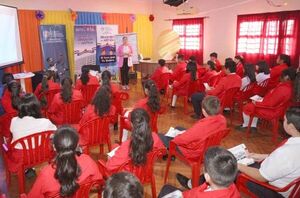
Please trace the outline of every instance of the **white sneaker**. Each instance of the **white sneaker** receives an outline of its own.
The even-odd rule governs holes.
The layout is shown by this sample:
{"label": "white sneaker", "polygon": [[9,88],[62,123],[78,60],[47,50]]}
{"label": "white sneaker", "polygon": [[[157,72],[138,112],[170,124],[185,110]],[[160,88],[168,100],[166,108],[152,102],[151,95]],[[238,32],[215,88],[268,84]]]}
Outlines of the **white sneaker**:
{"label": "white sneaker", "polygon": [[127,85],[125,86],[128,91],[129,89],[131,88]]}
{"label": "white sneaker", "polygon": [[122,84],[122,89],[125,90],[126,90],[126,86],[123,86]]}

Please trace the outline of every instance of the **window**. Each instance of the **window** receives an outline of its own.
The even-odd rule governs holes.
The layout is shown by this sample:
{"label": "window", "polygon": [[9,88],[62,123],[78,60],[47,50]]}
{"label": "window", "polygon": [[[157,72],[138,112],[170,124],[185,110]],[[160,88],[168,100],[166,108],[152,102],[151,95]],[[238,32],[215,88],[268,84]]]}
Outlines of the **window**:
{"label": "window", "polygon": [[194,24],[190,25],[173,25],[173,29],[180,37],[180,47],[181,49],[192,50],[199,50],[200,48],[200,33],[201,29],[200,24]]}

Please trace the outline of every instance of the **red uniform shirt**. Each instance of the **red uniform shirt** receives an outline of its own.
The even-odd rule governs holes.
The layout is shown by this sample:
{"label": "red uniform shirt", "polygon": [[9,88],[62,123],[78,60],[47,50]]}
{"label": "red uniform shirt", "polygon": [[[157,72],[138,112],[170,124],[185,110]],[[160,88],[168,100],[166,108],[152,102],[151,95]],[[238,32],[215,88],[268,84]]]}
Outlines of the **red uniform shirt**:
{"label": "red uniform shirt", "polygon": [[179,62],[175,68],[174,68],[171,79],[174,81],[177,80],[175,81],[180,81],[180,80],[186,72],[186,65],[188,65],[184,62]]}
{"label": "red uniform shirt", "polygon": [[242,63],[238,63],[236,67],[236,74],[240,76],[242,79],[244,77],[244,73],[243,64]]}
{"label": "red uniform shirt", "polygon": [[217,70],[218,72],[222,70],[222,66],[219,60],[217,58],[215,61],[216,72]]}
{"label": "red uniform shirt", "polygon": [[[99,81],[98,78],[89,74],[88,77],[89,75],[89,80],[86,85],[99,85]],[[81,90],[82,86],[83,85],[81,80],[79,78],[76,82],[75,89]]]}
{"label": "red uniform shirt", "polygon": [[273,89],[268,92],[264,97],[262,102],[256,102],[256,104],[250,103],[246,104],[243,109],[243,112],[248,115],[251,115],[255,111],[258,115],[262,115],[264,117],[270,117],[270,118],[274,115],[276,115],[284,110],[287,107],[276,108],[278,109],[273,110],[262,108],[257,107],[257,105],[259,105],[269,107],[275,107],[281,104],[287,104],[292,99],[293,87],[292,83],[289,81],[287,82],[282,82],[279,84]]}
{"label": "red uniform shirt", "polygon": [[185,73],[181,79],[179,80],[181,81],[174,81],[173,86],[175,96],[176,95],[183,96],[188,95],[189,89],[189,85],[191,81],[191,73]]}
{"label": "red uniform shirt", "polygon": [[218,72],[214,70],[210,70],[206,72],[200,79],[202,83],[208,83],[210,78],[218,74]]}
{"label": "red uniform shirt", "polygon": [[[51,90],[55,90],[60,89],[60,87],[59,83],[57,83],[52,80],[48,80],[48,91]],[[35,95],[38,99],[42,91],[42,83],[39,83],[34,92]]]}
{"label": "red uniform shirt", "polygon": [[[58,193],[60,189],[60,185],[58,181],[54,177],[55,170],[53,166],[51,164],[46,166],[41,170],[41,171],[36,180],[32,188],[27,196],[29,198],[46,197],[46,194],[54,194]],[[76,158],[81,170],[81,174],[78,179],[77,182],[79,184],[83,182],[89,177],[93,180],[101,180],[102,176],[99,170],[97,165],[91,157],[87,155],[83,154]]]}
{"label": "red uniform shirt", "polygon": [[[113,157],[109,158],[106,164],[106,168],[110,171],[112,172],[118,168],[123,164],[129,160],[130,160],[129,153],[130,141],[132,140],[128,140],[124,142],[123,142],[115,153],[115,154]],[[152,133],[153,141],[153,150],[160,149],[164,148],[164,146],[160,139],[156,133]]]}
{"label": "red uniform shirt", "polygon": [[13,108],[12,104],[10,103],[12,102],[11,99],[11,92],[6,89],[4,92],[3,97],[1,99],[2,106],[6,113],[17,113],[17,110]]}
{"label": "red uniform shirt", "polygon": [[240,198],[241,196],[238,190],[235,185],[236,184],[231,184],[228,188],[224,189],[218,190],[205,191],[208,187],[206,183],[205,184],[187,191],[184,191],[183,193],[183,197],[186,198],[196,198],[200,197],[215,198]]}
{"label": "red uniform shirt", "polygon": [[[50,120],[57,124],[57,125],[64,124],[64,117],[63,113],[64,113],[63,109],[63,105],[65,104],[61,97],[61,93],[57,93],[54,97],[48,110]],[[84,106],[84,102],[83,97],[80,91],[73,88],[72,101],[82,101],[82,107]]]}
{"label": "red uniform shirt", "polygon": [[200,120],[185,132],[175,137],[173,140],[178,146],[180,150],[184,156],[191,159],[200,157],[199,156],[199,155],[203,155],[204,143],[200,144],[199,143],[207,137],[214,133],[219,131],[220,130],[226,129],[226,122],[227,124],[225,117],[222,115],[217,115],[215,116],[207,117],[203,119]]}
{"label": "red uniform shirt", "polygon": [[271,69],[270,74],[270,78],[268,84],[268,88],[272,89],[278,85],[280,81],[280,77],[283,70],[287,69],[289,67],[285,64],[281,64],[281,65],[276,66]]}
{"label": "red uniform shirt", "polygon": [[216,96],[220,99],[222,99],[223,95],[224,95],[225,91],[230,90],[228,89],[237,87],[240,88],[241,86],[241,78],[236,74],[228,74],[227,76],[223,77],[220,81],[216,86],[214,89],[207,91],[208,96],[209,95],[213,95]]}
{"label": "red uniform shirt", "polygon": [[154,72],[151,76],[151,79],[154,81],[157,86],[158,90],[164,89],[167,86],[164,84],[168,83],[163,81],[162,82],[161,75],[165,73],[169,73],[169,69],[165,66],[161,67],[160,65]]}

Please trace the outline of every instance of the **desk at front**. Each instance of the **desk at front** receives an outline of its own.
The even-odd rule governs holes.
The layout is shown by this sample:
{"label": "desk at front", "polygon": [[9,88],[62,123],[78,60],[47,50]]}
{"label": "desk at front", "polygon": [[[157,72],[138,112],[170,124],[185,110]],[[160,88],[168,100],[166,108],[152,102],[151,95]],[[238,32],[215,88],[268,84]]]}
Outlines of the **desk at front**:
{"label": "desk at front", "polygon": [[[148,75],[151,75],[159,65],[158,62],[159,61],[148,60],[150,61],[143,61],[145,60],[141,61],[140,62],[139,64],[135,64],[134,67],[135,71],[141,72],[141,76],[142,78]],[[168,68],[173,70],[177,63],[176,61],[166,61],[166,65]]]}

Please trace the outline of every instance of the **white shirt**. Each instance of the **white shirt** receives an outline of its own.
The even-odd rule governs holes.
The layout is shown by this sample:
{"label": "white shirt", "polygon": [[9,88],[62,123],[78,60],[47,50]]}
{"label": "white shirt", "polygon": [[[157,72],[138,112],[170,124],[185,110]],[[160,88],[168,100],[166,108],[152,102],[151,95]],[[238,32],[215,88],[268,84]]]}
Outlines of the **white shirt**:
{"label": "white shirt", "polygon": [[270,74],[264,74],[262,71],[260,74],[259,72],[256,76],[256,78],[257,84],[259,84],[263,82],[263,81],[270,78]]}
{"label": "white shirt", "polygon": [[130,49],[129,46],[125,45],[123,47],[123,51],[124,57],[128,57],[129,56],[124,54],[129,54],[130,53]]}
{"label": "white shirt", "polygon": [[[290,137],[285,144],[278,148],[274,151],[263,161],[259,170],[260,174],[266,179],[268,180],[271,185],[281,188],[287,185],[296,179],[300,177],[300,162],[299,158],[300,144],[300,137]],[[284,197],[288,197],[292,189],[291,187],[288,191],[281,193]]]}
{"label": "white shirt", "polygon": [[240,90],[242,90],[251,83],[250,78],[247,76],[243,77],[242,80],[241,78],[242,82]]}
{"label": "white shirt", "polygon": [[[53,130],[53,131],[57,129],[57,128],[49,119],[43,118],[39,118],[37,119],[33,117],[29,116],[22,117],[24,118],[14,117],[11,122],[10,129],[10,130],[12,134],[12,143],[17,140],[26,136],[45,131]],[[22,149],[22,148],[21,144],[18,144],[14,147],[17,149]]]}

